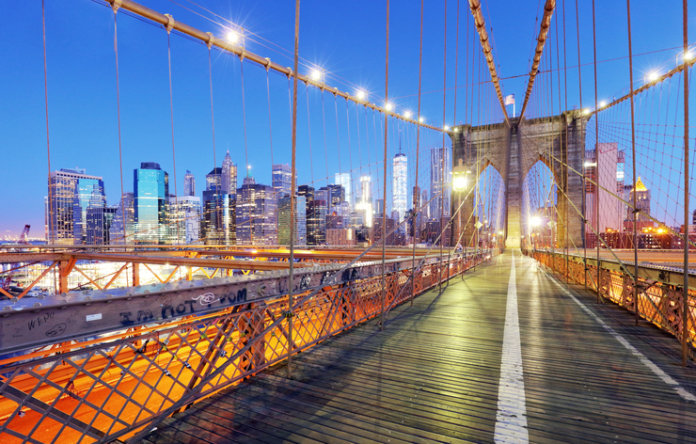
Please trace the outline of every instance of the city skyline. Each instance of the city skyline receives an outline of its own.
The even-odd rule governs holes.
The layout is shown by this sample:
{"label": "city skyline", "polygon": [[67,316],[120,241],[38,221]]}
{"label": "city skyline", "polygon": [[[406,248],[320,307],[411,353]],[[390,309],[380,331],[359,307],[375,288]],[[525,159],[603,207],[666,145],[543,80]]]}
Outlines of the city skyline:
{"label": "city skyline", "polygon": [[[62,188],[51,181],[45,207],[46,222],[50,239],[59,239],[61,244],[121,244],[125,242],[175,244],[200,242],[225,245],[250,243],[265,245],[285,244],[289,242],[288,231],[291,177],[289,164],[272,164],[272,185],[258,183],[250,173],[244,177],[240,186],[237,182],[237,167],[227,153],[220,167],[215,167],[205,176],[205,188],[196,196],[196,177],[188,169],[184,179],[183,195],[175,195],[170,184],[170,175],[157,162],[145,161],[133,170],[132,192],[127,190],[114,205],[109,205],[103,179],[99,176],[87,175],[83,169],[58,169],[51,177],[64,177]],[[312,245],[353,245],[358,241],[378,241],[382,215],[385,210],[391,232],[388,242],[405,242],[406,226],[401,222],[412,207],[406,188],[408,157],[402,152],[393,157],[392,197],[385,208],[381,195],[374,193],[372,177],[367,173],[360,176],[360,195],[356,204],[351,204],[350,186],[352,177],[351,173],[334,173],[337,183],[317,188],[299,182],[296,208],[306,214],[297,217],[296,238]],[[432,167],[431,183],[439,182],[441,175]],[[431,211],[425,211],[418,218],[427,221]],[[61,221],[70,228],[63,234]],[[433,148],[432,153],[442,153],[442,148]]]}

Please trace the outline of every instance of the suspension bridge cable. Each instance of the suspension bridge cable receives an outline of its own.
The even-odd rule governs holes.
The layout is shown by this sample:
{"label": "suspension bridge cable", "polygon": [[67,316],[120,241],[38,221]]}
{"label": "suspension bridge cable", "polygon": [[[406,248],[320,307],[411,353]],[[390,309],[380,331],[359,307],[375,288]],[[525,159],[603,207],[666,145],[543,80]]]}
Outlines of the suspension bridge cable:
{"label": "suspension bridge cable", "polygon": [[114,34],[113,43],[115,62],[116,92],[117,116],[118,146],[120,183],[120,206],[122,210],[123,224],[123,233],[124,245],[126,242],[127,234],[126,227],[127,223],[126,216],[126,211],[124,199],[123,171],[122,152],[121,110],[120,107],[120,81],[119,64],[118,41],[117,19],[118,11],[118,7],[114,5],[112,9],[113,10],[114,26]]}
{"label": "suspension bridge cable", "polygon": [[338,96],[334,95],[334,106],[335,116],[336,136],[337,156],[339,173],[342,172],[341,163],[341,152],[340,141],[339,124],[337,104],[337,97]]}
{"label": "suspension bridge cable", "polygon": [[212,140],[213,162],[213,169],[216,165],[216,139],[215,126],[214,103],[213,85],[212,64],[212,44],[210,40],[207,45],[208,49],[208,57],[209,79],[209,87],[211,122]]}
{"label": "suspension bridge cable", "polygon": [[[167,36],[168,66],[169,97],[170,113],[171,140],[172,146],[173,172],[175,195],[175,205],[178,213],[180,210],[178,203],[177,181],[176,174],[176,154],[175,147],[174,124],[173,99],[172,72],[171,40],[171,32],[174,19],[170,16],[168,16],[169,20],[166,28]],[[176,242],[179,243],[180,237],[180,225],[177,220],[176,227],[176,234],[177,238]],[[164,198],[168,199],[169,195]]]}
{"label": "suspension bridge cable", "polygon": [[[446,82],[447,52],[447,0],[444,0],[444,23],[443,30],[444,34],[443,47],[443,102],[442,123],[443,129],[446,125],[446,92]],[[439,217],[440,223],[440,229],[443,229],[444,203],[445,194],[444,187],[445,144],[445,133],[443,130],[442,135],[442,145],[440,149],[441,164],[440,179],[440,213]],[[442,288],[442,266],[438,267],[439,284],[440,292]],[[443,250],[443,241],[441,237],[439,257],[440,263],[442,263]]]}
{"label": "suspension bridge cable", "polygon": [[266,81],[267,103],[268,113],[269,133],[270,153],[270,157],[271,165],[275,164],[274,163],[273,143],[272,124],[272,113],[271,109],[270,88],[270,73],[268,67],[266,67]]}
{"label": "suspension bridge cable", "polygon": [[[416,126],[416,153],[415,176],[415,183],[412,200],[414,209],[412,222],[413,230],[412,268],[415,269],[415,259],[416,245],[420,237],[418,231],[419,227],[418,220],[419,213],[418,209],[420,200],[419,178],[420,144],[420,126]],[[417,113],[416,119],[420,120],[421,116],[421,101],[422,79],[423,31],[423,22],[424,0],[421,0],[420,11],[419,57],[418,86]],[[413,305],[413,299],[415,295],[415,280],[411,281],[411,291],[410,304]]]}
{"label": "suspension bridge cable", "polygon": [[[592,0],[592,18],[593,52],[594,97],[594,109],[598,109],[598,87],[597,64],[596,24],[595,0]],[[599,132],[599,114],[596,113],[594,122],[595,130],[595,169],[598,180],[600,176],[600,155]],[[599,188],[595,187],[596,192],[594,204],[595,227],[599,233],[601,232],[599,212],[599,205],[600,195]],[[599,264],[600,250],[600,244],[596,241],[596,256],[597,264]],[[599,273],[600,267],[597,265],[597,283],[600,279]],[[597,302],[599,303],[601,298],[600,291],[597,291]]]}
{"label": "suspension bridge cable", "polygon": [[[42,31],[43,53],[43,69],[44,91],[44,105],[46,129],[46,137],[47,159],[48,169],[49,197],[48,201],[49,203],[49,232],[47,237],[49,241],[49,243],[57,238],[57,234],[55,231],[55,225],[54,221],[55,217],[55,210],[52,197],[56,195],[55,187],[51,187],[51,162],[50,141],[49,122],[48,99],[47,72],[46,28],[45,5],[45,0],[42,0],[41,6],[42,10]],[[51,239],[51,234],[53,234],[54,239]]]}
{"label": "suspension bridge cable", "polygon": [[[689,129],[689,71],[687,66],[683,74],[684,80],[684,191],[684,232],[685,238],[689,238],[689,218],[690,214],[689,199]],[[682,331],[683,335],[682,342],[682,366],[686,366],[688,357],[689,319],[689,243],[684,241],[683,287],[682,292]],[[688,0],[682,0],[683,38],[683,58],[686,58],[689,50],[688,41]]]}
{"label": "suspension bridge cable", "polygon": [[[386,267],[385,263],[386,245],[386,187],[387,165],[387,153],[388,133],[387,129],[388,123],[388,115],[384,116],[384,126],[383,175],[383,191],[382,214],[382,250],[381,285],[382,289],[381,296],[381,310],[380,329],[384,329],[384,310],[386,294],[386,286],[385,275]],[[388,101],[389,71],[389,29],[390,1],[386,0],[386,28],[385,70],[385,101]]]}
{"label": "suspension bridge cable", "polygon": [[631,18],[630,5],[630,0],[626,0],[627,10],[628,36],[629,70],[630,96],[631,124],[631,135],[633,192],[632,193],[634,210],[632,219],[634,260],[634,276],[633,295],[635,318],[635,322],[637,326],[639,320],[638,291],[637,285],[638,271],[637,233],[637,191],[636,186],[637,182],[636,171],[635,129],[635,118],[633,88],[633,71],[632,48]]}
{"label": "suspension bridge cable", "polygon": [[[290,197],[291,201],[290,210],[290,251],[289,256],[288,293],[288,312],[290,315],[288,318],[288,334],[286,338],[288,346],[287,371],[288,377],[291,376],[291,359],[293,323],[293,315],[294,272],[294,256],[296,221],[296,160],[297,126],[297,99],[298,93],[297,76],[293,76],[292,122],[291,137],[291,188]],[[294,73],[298,69],[300,12],[300,0],[296,0],[295,5],[294,53]]]}

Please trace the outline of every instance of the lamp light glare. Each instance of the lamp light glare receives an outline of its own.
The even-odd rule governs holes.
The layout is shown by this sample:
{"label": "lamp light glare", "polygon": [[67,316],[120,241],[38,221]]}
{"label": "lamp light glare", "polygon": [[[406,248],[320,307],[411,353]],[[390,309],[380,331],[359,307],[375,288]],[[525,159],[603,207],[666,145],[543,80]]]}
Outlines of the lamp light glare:
{"label": "lamp light glare", "polygon": [[310,79],[315,82],[319,82],[321,81],[323,77],[323,73],[320,69],[316,68],[312,68],[310,72]]}
{"label": "lamp light glare", "polygon": [[542,221],[540,217],[538,216],[532,216],[530,219],[530,225],[533,227],[537,227],[541,225],[542,223]]}
{"label": "lamp light glare", "polygon": [[688,50],[683,54],[683,58],[684,62],[689,62],[693,60],[696,56],[696,55],[693,50]]}
{"label": "lamp light glare", "polygon": [[228,31],[225,36],[225,40],[229,43],[235,45],[240,43],[241,39],[240,33],[238,31],[234,30],[228,30]]}
{"label": "lamp light glare", "polygon": [[367,99],[367,93],[365,90],[361,89],[358,89],[356,93],[356,98],[361,101],[363,101]]}
{"label": "lamp light glare", "polygon": [[660,76],[660,73],[656,70],[652,70],[654,71],[650,71],[647,75],[646,78],[648,82],[654,82],[658,80]]}
{"label": "lamp light glare", "polygon": [[443,129],[445,130],[443,131],[449,131],[450,129],[451,128],[447,125],[444,125]]}
{"label": "lamp light glare", "polygon": [[403,114],[404,118],[409,119],[413,118],[411,117],[413,116],[411,111],[410,110],[406,110]]}
{"label": "lamp light glare", "polygon": [[582,112],[583,112],[583,115],[587,115],[591,114],[591,109],[587,108],[584,108]]}
{"label": "lamp light glare", "polygon": [[602,108],[606,107],[608,103],[607,102],[606,100],[603,100],[599,102],[599,107]]}
{"label": "lamp light glare", "polygon": [[384,106],[384,109],[389,112],[392,112],[394,109],[394,104],[391,102],[386,102]]}
{"label": "lamp light glare", "polygon": [[456,174],[456,172],[453,176],[452,184],[454,191],[459,192],[466,190],[468,186],[468,179],[466,175],[462,174]]}
{"label": "lamp light glare", "polygon": [[424,123],[425,122],[425,118],[422,116],[421,115],[418,119],[419,124],[420,123]]}

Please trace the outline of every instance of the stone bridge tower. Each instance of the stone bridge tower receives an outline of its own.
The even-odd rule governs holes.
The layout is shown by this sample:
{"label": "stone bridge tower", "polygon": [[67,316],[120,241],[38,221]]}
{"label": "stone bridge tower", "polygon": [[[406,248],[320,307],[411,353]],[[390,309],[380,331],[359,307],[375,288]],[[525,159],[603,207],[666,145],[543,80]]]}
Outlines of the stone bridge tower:
{"label": "stone bridge tower", "polygon": [[[524,224],[528,223],[522,215],[522,183],[536,161],[541,161],[549,167],[558,186],[557,199],[557,247],[580,247],[584,245],[582,218],[578,212],[584,213],[584,194],[582,177],[585,149],[585,135],[588,118],[580,111],[574,110],[555,116],[531,119],[512,118],[509,125],[504,123],[472,127],[468,125],[459,126],[451,133],[453,152],[452,161],[455,168],[459,166],[469,172],[469,183],[473,183],[488,165],[492,165],[502,176],[505,187],[505,245],[509,248],[520,248]],[[459,198],[465,199],[461,212],[468,217],[473,208],[473,192],[466,199],[466,191],[459,195],[455,192],[452,197],[453,212],[459,204]],[[463,239],[470,239],[475,221],[462,221],[462,228],[465,232]],[[566,224],[568,228],[568,237],[566,240]]]}

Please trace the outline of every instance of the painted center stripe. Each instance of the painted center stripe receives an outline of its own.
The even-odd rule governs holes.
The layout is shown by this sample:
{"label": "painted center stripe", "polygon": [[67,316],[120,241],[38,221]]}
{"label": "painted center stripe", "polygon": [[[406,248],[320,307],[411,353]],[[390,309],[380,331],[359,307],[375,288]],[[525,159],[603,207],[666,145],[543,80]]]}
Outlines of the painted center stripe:
{"label": "painted center stripe", "polygon": [[527,426],[525,392],[523,374],[523,366],[521,352],[520,336],[516,287],[516,276],[514,254],[513,255],[508,289],[502,353],[495,432],[494,439],[496,443],[525,443],[529,441]]}
{"label": "painted center stripe", "polygon": [[636,348],[625,338],[606,323],[593,311],[582,303],[579,299],[574,296],[570,290],[565,287],[553,277],[549,276],[555,284],[568,296],[584,311],[590,316],[609,333],[641,362],[648,368],[666,384],[674,389],[678,395],[687,401],[696,402],[696,396],[688,391],[673,378],[663,371],[662,369]]}

